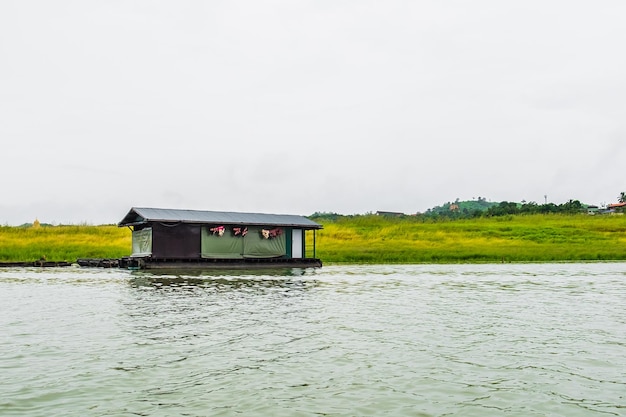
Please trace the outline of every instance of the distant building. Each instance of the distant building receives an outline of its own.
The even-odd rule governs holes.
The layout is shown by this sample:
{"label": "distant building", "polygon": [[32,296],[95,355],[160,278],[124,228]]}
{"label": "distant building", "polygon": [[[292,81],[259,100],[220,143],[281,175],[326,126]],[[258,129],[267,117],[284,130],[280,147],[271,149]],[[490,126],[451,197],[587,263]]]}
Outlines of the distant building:
{"label": "distant building", "polygon": [[626,206],[626,203],[612,203],[614,204],[610,204],[607,206],[607,210],[609,214],[623,214],[625,210]]}
{"label": "distant building", "polygon": [[400,212],[382,211],[378,211],[377,210],[376,215],[380,216],[391,217],[400,217],[405,216],[405,214]]}

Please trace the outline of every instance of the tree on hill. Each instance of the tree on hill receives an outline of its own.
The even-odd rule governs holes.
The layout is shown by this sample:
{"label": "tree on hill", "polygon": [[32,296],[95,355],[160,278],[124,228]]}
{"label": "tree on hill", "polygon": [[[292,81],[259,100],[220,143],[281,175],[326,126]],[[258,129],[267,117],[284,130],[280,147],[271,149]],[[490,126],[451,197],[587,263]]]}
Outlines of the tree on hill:
{"label": "tree on hill", "polygon": [[316,212],[311,215],[307,217],[310,219],[316,221],[324,221],[322,220],[331,221],[335,221],[339,218],[344,216],[341,215],[333,212]]}
{"label": "tree on hill", "polygon": [[585,208],[579,200],[574,200],[570,199],[569,201],[560,205],[557,205],[553,203],[548,203],[540,205],[534,202],[532,202],[521,204],[513,202],[509,202],[503,201],[496,206],[492,207],[485,212],[485,216],[497,216],[517,214],[535,214],[539,213],[544,214],[555,213],[574,214],[583,212]]}
{"label": "tree on hill", "polygon": [[452,219],[465,218],[480,217],[487,210],[498,203],[488,202],[486,198],[478,197],[478,200],[461,201],[457,198],[454,202],[446,202],[439,206],[436,206],[426,211],[423,215],[428,218],[439,218]]}

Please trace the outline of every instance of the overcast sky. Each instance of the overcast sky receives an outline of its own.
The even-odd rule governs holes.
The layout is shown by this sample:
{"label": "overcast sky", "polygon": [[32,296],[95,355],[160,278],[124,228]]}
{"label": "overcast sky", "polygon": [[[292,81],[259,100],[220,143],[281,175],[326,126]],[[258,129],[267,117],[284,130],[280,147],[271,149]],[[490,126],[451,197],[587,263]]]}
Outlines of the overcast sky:
{"label": "overcast sky", "polygon": [[18,225],[27,222],[108,224],[120,221],[132,206],[312,215],[315,211],[351,214],[383,210],[416,213],[457,198],[562,203],[574,198],[588,204],[613,203],[626,187],[626,2],[622,0],[590,1],[392,1],[259,1],[86,1],[0,1],[0,182],[0,224]]}

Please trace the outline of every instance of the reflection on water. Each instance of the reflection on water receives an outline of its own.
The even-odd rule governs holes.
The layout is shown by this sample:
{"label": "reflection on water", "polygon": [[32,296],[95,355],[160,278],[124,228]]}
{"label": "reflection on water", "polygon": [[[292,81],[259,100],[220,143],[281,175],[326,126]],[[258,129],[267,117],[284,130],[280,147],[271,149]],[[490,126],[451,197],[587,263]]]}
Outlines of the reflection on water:
{"label": "reflection on water", "polygon": [[626,343],[624,305],[626,298],[626,264],[606,264],[329,266],[314,270],[164,272],[72,269],[46,270],[17,269],[0,271],[0,352],[0,415],[32,416],[207,415],[337,416],[370,415],[419,416],[461,415],[466,416],[587,416],[626,415]]}
{"label": "reflection on water", "polygon": [[204,278],[219,277],[225,277],[229,278],[236,277],[284,277],[310,275],[314,275],[317,270],[313,268],[270,268],[248,269],[231,269],[222,268],[213,270],[201,269],[161,269],[133,271],[130,273],[134,276],[142,276],[153,277],[164,276],[187,277],[200,277]]}
{"label": "reflection on water", "polygon": [[153,277],[141,276],[143,277],[132,277],[129,281],[129,286],[137,288],[151,288],[162,289],[166,288],[170,289],[174,288],[192,290],[200,290],[229,291],[245,289],[255,289],[260,291],[270,289],[301,290],[305,290],[317,284],[312,280],[304,281],[295,279],[263,279],[233,278],[214,278],[182,277]]}
{"label": "reflection on water", "polygon": [[303,290],[315,285],[316,281],[312,279],[303,280],[299,277],[315,277],[311,269],[293,268],[281,268],[279,269],[251,270],[227,270],[205,271],[137,271],[133,272],[128,282],[133,287],[174,288],[197,289],[213,289],[219,291],[227,291],[241,289],[263,289],[280,288],[290,290]]}

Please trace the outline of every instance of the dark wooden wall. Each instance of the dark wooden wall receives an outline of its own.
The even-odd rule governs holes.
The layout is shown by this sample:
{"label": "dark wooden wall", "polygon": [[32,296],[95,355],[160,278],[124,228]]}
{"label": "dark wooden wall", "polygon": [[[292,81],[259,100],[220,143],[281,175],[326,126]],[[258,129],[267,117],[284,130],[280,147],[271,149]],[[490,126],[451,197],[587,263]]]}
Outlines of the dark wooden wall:
{"label": "dark wooden wall", "polygon": [[150,226],[152,226],[153,239],[152,254],[152,258],[187,259],[193,259],[200,258],[201,248],[201,225],[179,224],[172,226],[155,223]]}

